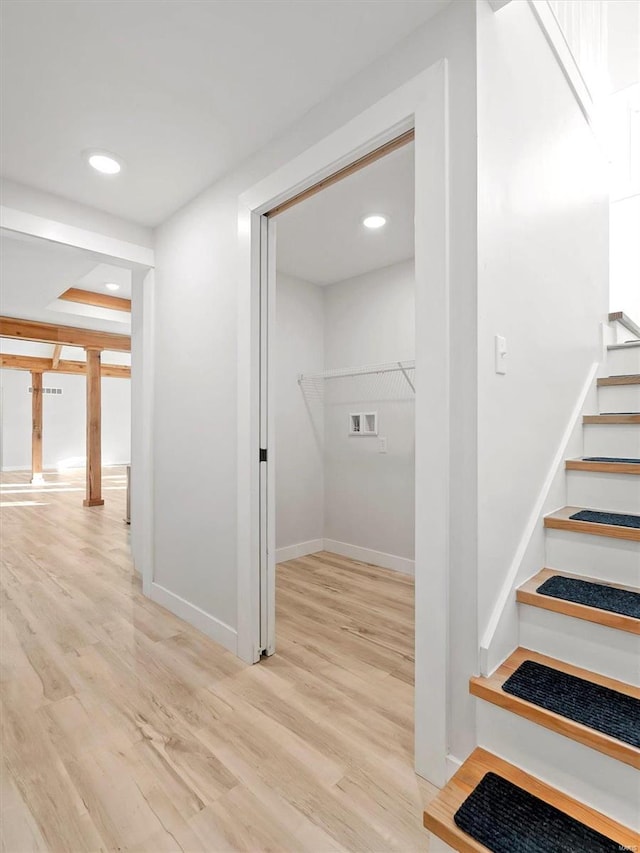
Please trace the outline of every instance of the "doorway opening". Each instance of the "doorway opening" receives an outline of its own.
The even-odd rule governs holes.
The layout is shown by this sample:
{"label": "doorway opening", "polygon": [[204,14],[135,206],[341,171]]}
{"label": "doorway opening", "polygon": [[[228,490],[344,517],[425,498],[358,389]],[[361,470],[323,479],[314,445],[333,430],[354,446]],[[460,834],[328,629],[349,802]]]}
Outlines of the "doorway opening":
{"label": "doorway opening", "polygon": [[268,218],[264,235],[266,288],[262,301],[262,438],[267,454],[261,466],[261,622],[264,667],[292,666],[288,674],[306,671],[307,709],[312,716],[330,705],[337,736],[353,732],[355,719],[365,723],[353,742],[354,755],[361,747],[381,761],[392,760],[407,770],[405,795],[419,813],[426,792],[410,772],[414,766],[415,566],[415,304],[414,145],[411,136],[372,162]]}
{"label": "doorway opening", "polygon": [[[3,261],[3,312],[0,382],[2,397],[0,464],[3,471],[27,482],[32,496],[42,498],[48,487],[56,486],[56,492],[72,491],[85,507],[102,507],[106,500],[123,498],[126,490],[126,470],[131,458],[131,306],[134,272],[130,264],[83,249],[4,229],[0,233]],[[11,476],[3,491],[11,493]]]}
{"label": "doorway opening", "polygon": [[262,513],[264,557],[261,584],[261,612],[265,654],[273,654],[279,637],[284,644],[302,642],[305,635],[321,634],[325,652],[348,667],[369,666],[376,660],[375,675],[390,674],[389,691],[398,677],[412,712],[413,696],[403,688],[414,681],[415,412],[414,149],[412,131],[395,140],[373,158],[291,203],[280,207],[268,217],[269,274],[275,274],[264,307],[267,323],[263,400],[271,459],[264,466]]}
{"label": "doorway opening", "polygon": [[0,418],[0,467],[3,473],[2,504],[34,515],[28,521],[37,525],[39,512],[73,512],[80,525],[90,527],[101,517],[118,526],[145,588],[149,586],[151,522],[148,494],[151,483],[147,448],[151,448],[149,421],[151,312],[147,310],[153,296],[153,252],[144,247],[3,207],[3,226],[0,232],[3,261],[3,296],[0,323],[0,394],[2,402]]}
{"label": "doorway opening", "polygon": [[269,227],[269,212],[415,127],[415,327],[421,330],[415,341],[415,517],[421,519],[415,530],[415,770],[435,785],[444,785],[452,766],[448,758],[449,680],[449,583],[451,554],[450,495],[451,457],[451,409],[450,386],[454,369],[450,331],[450,192],[446,62],[438,62],[247,190],[238,198],[239,278],[238,307],[238,420],[237,653],[249,663],[258,661],[264,648],[265,627],[275,625],[275,581],[275,511],[265,513],[264,508],[275,507],[275,476],[265,476],[275,464],[275,447],[270,454],[269,436],[275,435],[275,409],[261,395],[276,359],[267,357],[274,342],[276,265],[275,229]]}

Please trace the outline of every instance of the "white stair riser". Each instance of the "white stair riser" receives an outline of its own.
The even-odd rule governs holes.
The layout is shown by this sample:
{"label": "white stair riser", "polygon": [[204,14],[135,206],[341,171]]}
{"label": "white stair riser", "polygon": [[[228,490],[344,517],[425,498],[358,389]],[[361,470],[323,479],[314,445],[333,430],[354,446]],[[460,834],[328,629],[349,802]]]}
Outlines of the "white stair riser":
{"label": "white stair riser", "polygon": [[626,349],[607,350],[606,366],[607,375],[625,375],[629,374],[640,373],[640,347],[635,347]]}
{"label": "white stair riser", "polygon": [[519,642],[521,646],[627,683],[640,684],[640,637],[633,634],[529,605],[519,604]]}
{"label": "white stair riser", "polygon": [[628,765],[483,700],[477,700],[477,721],[479,745],[591,807],[634,829],[639,825],[638,802],[639,785],[637,771]]}
{"label": "white stair riser", "polygon": [[640,587],[640,542],[614,539],[607,537],[572,532],[564,530],[545,529],[545,565],[549,568],[587,576],[607,582],[636,587]]}
{"label": "white stair riser", "polygon": [[571,470],[567,470],[567,505],[637,514],[640,515],[640,476],[627,474],[605,473]]}
{"label": "white stair riser", "polygon": [[640,458],[640,424],[584,424],[583,429],[583,456],[601,456],[631,458]]}
{"label": "white stair riser", "polygon": [[598,407],[600,413],[617,413],[640,412],[640,383],[635,385],[603,386],[598,388]]}

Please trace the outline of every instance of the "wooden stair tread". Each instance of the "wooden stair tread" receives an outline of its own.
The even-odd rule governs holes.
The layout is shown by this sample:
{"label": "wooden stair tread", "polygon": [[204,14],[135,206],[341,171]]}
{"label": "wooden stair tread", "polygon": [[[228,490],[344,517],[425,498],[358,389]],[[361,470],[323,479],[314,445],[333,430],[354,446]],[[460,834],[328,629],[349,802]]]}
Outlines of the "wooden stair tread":
{"label": "wooden stair tread", "polygon": [[640,374],[621,374],[612,376],[598,378],[597,383],[598,387],[620,386],[640,384]]}
{"label": "wooden stair tread", "polygon": [[588,461],[584,459],[570,459],[565,461],[565,468],[568,470],[578,470],[605,473],[620,473],[634,475],[640,475],[640,464],[634,463],[608,462]]}
{"label": "wooden stair tread", "polygon": [[640,529],[571,519],[570,516],[582,510],[591,508],[566,506],[544,517],[544,528],[561,529],[579,533],[583,533],[633,541],[640,541]]}
{"label": "wooden stair tread", "polygon": [[634,413],[629,414],[609,414],[587,415],[583,416],[583,423],[589,425],[599,424],[602,425],[618,425],[622,424],[629,425],[640,424],[640,414]]}
{"label": "wooden stair tread", "polygon": [[622,585],[608,583],[592,578],[547,568],[544,568],[519,587],[516,593],[516,598],[519,603],[537,607],[635,634],[640,634],[640,619],[613,612],[542,594],[537,592],[538,587],[548,579],[555,576],[565,577],[608,586],[626,590],[631,592],[640,593],[639,589]]}
{"label": "wooden stair tread", "polygon": [[633,686],[524,648],[518,648],[490,677],[478,676],[470,678],[470,693],[485,700],[620,761],[640,769],[640,750],[631,745],[508,693],[502,690],[502,685],[524,661],[530,660],[631,696],[640,700],[640,689]]}
{"label": "wooden stair tread", "polygon": [[598,832],[610,838],[624,849],[634,849],[638,842],[637,833],[569,796],[482,748],[478,746],[439,793],[429,804],[424,812],[423,823],[428,830],[461,853],[482,853],[488,849],[457,827],[453,818],[459,807],[488,772],[493,772]]}

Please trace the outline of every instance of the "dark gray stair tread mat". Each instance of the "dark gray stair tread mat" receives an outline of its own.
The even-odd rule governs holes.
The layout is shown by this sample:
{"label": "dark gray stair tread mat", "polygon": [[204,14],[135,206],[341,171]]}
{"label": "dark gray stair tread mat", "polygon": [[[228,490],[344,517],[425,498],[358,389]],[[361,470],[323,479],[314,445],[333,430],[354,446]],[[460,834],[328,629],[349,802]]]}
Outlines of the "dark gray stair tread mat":
{"label": "dark gray stair tread mat", "polygon": [[593,457],[583,457],[582,461],[591,462],[617,463],[634,464],[640,464],[640,458],[629,458],[607,457],[599,457],[595,456]]}
{"label": "dark gray stair tread mat", "polygon": [[640,529],[640,516],[635,515],[600,511],[590,510],[582,510],[570,516],[570,520],[574,520],[619,526]]}
{"label": "dark gray stair tread mat", "polygon": [[501,687],[505,692],[635,747],[640,749],[640,700],[607,687],[530,660],[525,660]]}
{"label": "dark gray stair tread mat", "polygon": [[640,619],[640,593],[578,579],[556,575],[549,578],[538,587],[536,591],[540,594],[635,618]]}
{"label": "dark gray stair tread mat", "polygon": [[463,831],[494,853],[579,853],[619,853],[620,847],[616,842],[591,828],[495,773],[488,772],[454,814],[454,822]]}

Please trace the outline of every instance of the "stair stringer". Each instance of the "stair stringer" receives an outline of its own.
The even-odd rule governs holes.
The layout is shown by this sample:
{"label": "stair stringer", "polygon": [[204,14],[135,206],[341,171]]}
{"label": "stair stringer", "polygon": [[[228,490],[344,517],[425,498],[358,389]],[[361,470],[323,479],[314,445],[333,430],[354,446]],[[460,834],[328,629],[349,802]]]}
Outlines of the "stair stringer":
{"label": "stair stringer", "polygon": [[595,361],[590,367],[569,418],[507,572],[488,623],[481,637],[480,646],[480,674],[491,675],[519,645],[518,613],[515,594],[517,587],[540,570],[545,563],[545,533],[543,520],[545,515],[566,504],[567,482],[565,471],[565,459],[582,455],[583,439],[582,416],[596,409],[597,392],[596,379],[602,368],[601,362]]}

